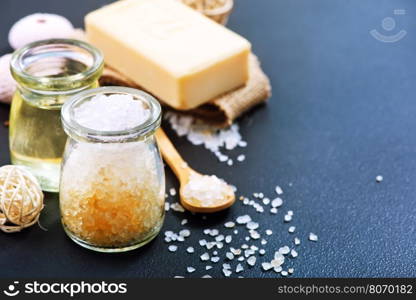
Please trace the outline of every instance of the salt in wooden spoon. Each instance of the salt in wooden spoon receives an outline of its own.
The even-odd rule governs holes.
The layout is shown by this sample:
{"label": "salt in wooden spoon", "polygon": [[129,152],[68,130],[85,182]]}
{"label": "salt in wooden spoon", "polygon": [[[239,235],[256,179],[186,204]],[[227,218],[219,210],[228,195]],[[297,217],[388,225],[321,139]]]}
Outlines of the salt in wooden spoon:
{"label": "salt in wooden spoon", "polygon": [[[209,177],[201,174],[190,168],[180,155],[163,130],[160,127],[156,132],[157,143],[164,159],[171,168],[177,177],[180,183],[180,189],[179,193],[181,205],[188,210],[193,212],[208,213],[220,211],[230,207],[235,201],[235,195],[232,187],[221,180],[213,179],[213,176]],[[196,197],[191,197],[188,195],[195,195],[190,192],[190,183],[195,187],[200,187],[204,190],[218,191],[212,199],[207,199],[207,194],[202,194],[204,199],[199,199]],[[200,180],[202,176],[211,183],[212,183],[216,186],[207,186],[195,185],[196,181]]]}

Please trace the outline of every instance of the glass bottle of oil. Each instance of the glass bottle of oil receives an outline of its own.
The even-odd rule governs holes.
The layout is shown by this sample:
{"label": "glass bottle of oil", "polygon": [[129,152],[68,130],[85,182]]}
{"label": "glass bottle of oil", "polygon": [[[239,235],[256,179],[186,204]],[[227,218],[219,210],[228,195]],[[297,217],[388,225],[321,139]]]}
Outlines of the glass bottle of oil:
{"label": "glass bottle of oil", "polygon": [[11,62],[11,73],[19,85],[13,98],[10,115],[9,143],[12,163],[26,167],[37,177],[44,191],[57,192],[59,188],[60,165],[67,137],[62,128],[60,117],[60,110],[66,99],[78,92],[98,86],[98,79],[101,74],[103,66],[103,58],[99,50],[85,42],[66,39],[52,39],[32,43],[16,51],[13,55]]}

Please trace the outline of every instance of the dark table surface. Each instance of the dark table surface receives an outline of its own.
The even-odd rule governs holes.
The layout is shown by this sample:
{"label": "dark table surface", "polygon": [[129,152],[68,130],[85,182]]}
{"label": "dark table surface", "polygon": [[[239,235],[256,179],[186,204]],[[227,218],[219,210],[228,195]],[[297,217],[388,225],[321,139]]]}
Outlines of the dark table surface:
{"label": "dark table surface", "polygon": [[[284,188],[284,206],[275,217],[268,213],[258,214],[252,208],[238,203],[228,211],[205,217],[168,211],[163,230],[179,231],[181,219],[188,218],[192,236],[173,254],[168,252],[162,233],[151,243],[141,249],[122,254],[100,254],[81,248],[66,237],[60,224],[57,195],[46,194],[46,207],[40,219],[47,232],[36,226],[15,234],[0,234],[0,277],[172,277],[176,275],[199,277],[208,273],[216,277],[221,276],[220,262],[210,271],[205,271],[198,257],[203,251],[197,244],[204,228],[219,228],[224,231],[222,223],[248,212],[260,224],[262,229],[271,228],[274,234],[268,238],[266,258],[258,260],[256,268],[245,268],[244,277],[277,277],[273,272],[263,273],[259,267],[259,262],[270,258],[279,247],[291,244],[294,235],[289,235],[282,216],[289,208],[295,212],[293,222],[303,243],[298,247],[299,257],[288,262],[286,266],[294,266],[296,277],[383,277],[416,276],[416,72],[415,55],[416,5],[415,1],[362,0],[358,1],[336,0],[238,0],[228,26],[249,39],[273,85],[273,96],[267,105],[257,108],[239,120],[243,137],[249,143],[246,149],[231,152],[246,153],[247,160],[231,167],[218,162],[212,154],[201,147],[191,145],[185,138],[179,138],[164,124],[169,135],[186,160],[199,171],[217,175],[236,185],[243,196],[260,191],[273,198],[275,184]],[[110,1],[2,0],[0,4],[0,53],[8,53],[7,32],[11,25],[21,17],[33,12],[50,12],[65,15],[77,26],[81,26],[84,14]],[[373,28],[388,36],[404,30],[408,33],[403,39],[394,43],[385,43],[375,39],[369,33]],[[7,128],[0,125],[0,165],[9,163]],[[381,21],[386,17],[393,17],[397,26],[390,33],[382,28]],[[9,106],[0,104],[0,122],[8,120]],[[167,188],[177,187],[177,181],[167,168]],[[318,234],[320,240],[316,243],[306,241],[309,231]],[[187,254],[184,249],[191,244],[197,249],[196,254]],[[394,9],[406,9],[406,15],[394,15]],[[197,269],[193,274],[186,274],[187,265]],[[243,243],[244,235],[240,234],[233,243]],[[384,176],[383,182],[376,183],[376,175]]]}

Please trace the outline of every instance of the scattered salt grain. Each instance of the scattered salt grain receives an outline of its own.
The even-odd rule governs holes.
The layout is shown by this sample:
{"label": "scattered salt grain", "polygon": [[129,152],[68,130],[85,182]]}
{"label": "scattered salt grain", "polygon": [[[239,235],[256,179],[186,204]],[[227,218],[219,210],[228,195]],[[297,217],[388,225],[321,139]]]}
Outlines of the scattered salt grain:
{"label": "scattered salt grain", "polygon": [[205,275],[204,275],[200,278],[211,278],[213,277],[207,274]]}
{"label": "scattered salt grain", "polygon": [[286,277],[287,275],[288,277],[288,272],[286,271],[281,271],[281,275]]}
{"label": "scattered salt grain", "polygon": [[196,269],[193,267],[187,267],[187,272],[189,273],[193,273]]}
{"label": "scattered salt grain", "polygon": [[294,233],[296,229],[296,227],[295,226],[291,226],[288,228],[288,232],[290,233]]}
{"label": "scattered salt grain", "polygon": [[274,272],[278,273],[282,272],[283,268],[281,266],[277,266],[279,267],[275,267],[274,270],[273,268]]}
{"label": "scattered salt grain", "polygon": [[189,237],[191,234],[190,230],[186,229],[182,230],[179,232],[179,234],[180,236],[185,237]]}
{"label": "scattered salt grain", "polygon": [[292,249],[291,252],[290,251],[292,257],[295,258],[298,256],[298,252],[294,249]]}
{"label": "scattered salt grain", "polygon": [[243,271],[244,271],[244,270],[243,266],[239,263],[236,267],[236,271],[234,272],[239,273]]}
{"label": "scattered salt grain", "polygon": [[376,177],[376,182],[380,183],[381,182],[383,181],[383,176],[379,175]]}
{"label": "scattered salt grain", "polygon": [[188,220],[187,219],[183,219],[181,222],[182,227],[183,226],[187,224],[188,222]]}
{"label": "scattered salt grain", "polygon": [[250,256],[247,260],[247,264],[251,266],[254,266],[256,262],[256,257],[254,256]]}
{"label": "scattered salt grain", "polygon": [[209,270],[213,268],[212,266],[208,265],[205,267],[205,270]]}
{"label": "scattered salt grain", "polygon": [[310,233],[309,236],[309,240],[314,242],[318,241],[318,236],[316,234],[312,233]]}
{"label": "scattered salt grain", "polygon": [[203,240],[199,240],[199,243],[201,247],[202,247],[206,246],[207,242],[205,239],[201,239]]}
{"label": "scattered salt grain", "polygon": [[235,223],[231,221],[227,222],[223,225],[227,228],[233,228],[235,225]]}
{"label": "scattered salt grain", "polygon": [[283,202],[284,201],[280,198],[278,197],[274,199],[271,202],[271,206],[275,208],[282,206]]}
{"label": "scattered salt grain", "polygon": [[233,272],[227,269],[223,269],[222,271],[224,275],[224,276],[229,277],[232,273]]}
{"label": "scattered salt grain", "polygon": [[244,161],[246,157],[244,156],[246,155],[242,154],[237,157],[237,161],[242,162]]}
{"label": "scattered salt grain", "polygon": [[293,274],[294,272],[294,268],[289,268],[288,271],[289,274]]}
{"label": "scattered salt grain", "polygon": [[226,255],[227,259],[232,260],[234,259],[234,254],[230,252],[227,252]]}
{"label": "scattered salt grain", "polygon": [[212,256],[214,257],[211,257],[210,261],[211,259],[211,262],[217,263],[220,259],[220,257],[216,256]]}
{"label": "scattered salt grain", "polygon": [[176,202],[175,203],[171,203],[170,208],[175,211],[178,212],[185,212],[185,210],[182,206],[182,205]]}
{"label": "scattered salt grain", "polygon": [[266,235],[270,235],[269,236],[273,234],[272,230],[268,229],[265,231]]}
{"label": "scattered salt grain", "polygon": [[299,238],[295,237],[294,240],[294,244],[296,245],[300,245],[301,242]]}
{"label": "scattered salt grain", "polygon": [[252,230],[254,230],[258,228],[259,226],[259,224],[255,222],[251,221],[246,224],[247,229]]}
{"label": "scattered salt grain", "polygon": [[185,250],[189,253],[194,253],[194,248],[193,247],[189,247]]}
{"label": "scattered salt grain", "polygon": [[176,252],[178,248],[176,245],[170,245],[168,248],[169,251],[172,252]]}
{"label": "scattered salt grain", "polygon": [[232,236],[231,235],[227,235],[225,238],[225,241],[228,245],[232,240]]}
{"label": "scattered salt grain", "polygon": [[270,199],[268,198],[263,198],[262,202],[263,202],[264,205],[268,205],[270,203]]}
{"label": "scattered salt grain", "polygon": [[263,262],[262,265],[263,270],[266,271],[267,271],[273,268],[274,267],[270,264],[272,263],[267,262]]}
{"label": "scattered salt grain", "polygon": [[211,258],[210,257],[208,253],[203,253],[200,257],[201,261],[207,261]]}
{"label": "scattered salt grain", "polygon": [[170,188],[169,192],[170,196],[175,196],[176,195],[176,191],[175,188]]}
{"label": "scattered salt grain", "polygon": [[292,220],[292,216],[288,214],[284,216],[284,221],[286,222],[290,222]]}
{"label": "scattered salt grain", "polygon": [[244,216],[239,216],[236,220],[237,223],[240,224],[246,224],[251,221],[251,217],[248,215],[242,215]]}
{"label": "scattered salt grain", "polygon": [[276,186],[275,189],[276,194],[279,195],[283,194],[283,191],[280,186]]}
{"label": "scattered salt grain", "polygon": [[264,255],[266,253],[265,249],[260,249],[259,252],[260,255]]}
{"label": "scattered salt grain", "polygon": [[288,254],[290,252],[290,248],[288,246],[284,246],[280,248],[279,247],[279,251],[278,249],[279,253],[280,253],[284,255]]}
{"label": "scattered salt grain", "polygon": [[270,213],[275,214],[277,214],[278,210],[277,208],[273,207],[270,209]]}

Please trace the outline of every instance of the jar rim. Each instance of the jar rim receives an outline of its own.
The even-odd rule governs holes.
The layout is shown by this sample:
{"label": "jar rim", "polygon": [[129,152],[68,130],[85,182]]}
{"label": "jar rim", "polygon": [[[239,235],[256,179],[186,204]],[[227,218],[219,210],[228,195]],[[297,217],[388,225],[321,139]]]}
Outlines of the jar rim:
{"label": "jar rim", "polygon": [[[75,95],[68,99],[64,104],[61,111],[61,119],[64,130],[71,137],[77,137],[81,139],[85,139],[96,142],[115,142],[135,140],[153,133],[160,125],[162,112],[160,103],[151,95],[141,90],[126,87],[116,86],[106,86],[93,89],[86,90]],[[92,98],[94,96],[107,94],[115,94],[130,95],[143,101],[148,105],[150,112],[149,116],[147,119],[136,126],[122,130],[98,130],[86,127],[80,124],[74,117],[74,107],[82,102]]]}
{"label": "jar rim", "polygon": [[[12,56],[10,63],[10,69],[15,80],[30,87],[39,85],[44,86],[46,82],[50,86],[64,87],[69,82],[75,83],[78,82],[80,88],[92,80],[98,79],[104,66],[104,61],[102,53],[99,49],[88,43],[80,40],[72,39],[47,39],[30,43],[15,51]],[[87,67],[87,69],[78,73],[66,76],[59,76],[55,77],[47,76],[39,76],[33,75],[26,71],[24,66],[23,59],[29,52],[31,50],[45,46],[54,46],[52,45],[60,46],[75,46],[88,52],[91,56],[93,61],[91,65]],[[76,89],[76,87],[70,89]]]}

